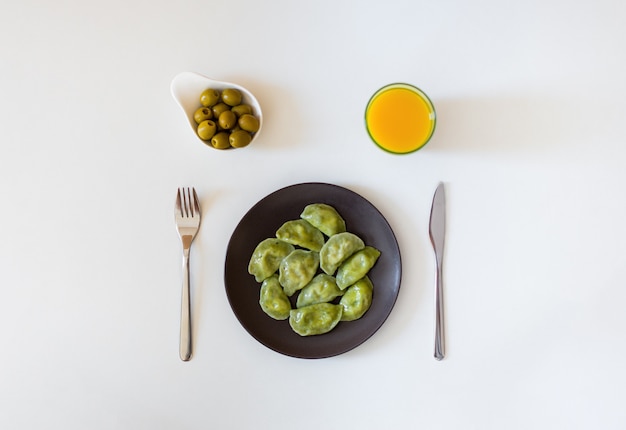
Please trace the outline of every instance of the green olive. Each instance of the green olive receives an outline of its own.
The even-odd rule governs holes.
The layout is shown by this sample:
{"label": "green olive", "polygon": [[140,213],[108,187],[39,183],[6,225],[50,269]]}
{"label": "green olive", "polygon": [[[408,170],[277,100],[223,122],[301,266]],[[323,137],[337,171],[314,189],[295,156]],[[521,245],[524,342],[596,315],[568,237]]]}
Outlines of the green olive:
{"label": "green olive", "polygon": [[255,116],[248,114],[244,114],[239,118],[238,123],[242,129],[253,133],[258,131],[260,125],[259,121]]}
{"label": "green olive", "polygon": [[238,90],[233,88],[229,88],[222,91],[221,100],[225,103],[230,106],[236,106],[241,104],[242,98],[242,93]]}
{"label": "green olive", "polygon": [[252,108],[250,105],[244,104],[239,104],[241,105],[233,106],[231,110],[239,117],[243,115],[244,114],[252,114]]}
{"label": "green olive", "polygon": [[228,130],[234,127],[237,123],[237,117],[232,111],[228,110],[223,112],[219,115],[219,117],[218,122],[220,127],[225,130]]}
{"label": "green olive", "polygon": [[211,144],[214,148],[219,149],[226,149],[230,147],[229,140],[229,133],[227,132],[219,132],[213,136],[211,140]]}
{"label": "green olive", "polygon": [[222,112],[230,110],[230,106],[229,106],[224,103],[220,102],[212,107],[213,118],[214,118],[218,119],[220,115]]}
{"label": "green olive", "polygon": [[215,105],[219,101],[220,97],[220,93],[216,90],[210,88],[203,91],[200,96],[200,101],[203,106],[208,107]]}
{"label": "green olive", "polygon": [[198,109],[197,109],[194,114],[194,119],[197,124],[199,124],[202,122],[213,118],[213,115],[211,109],[207,107],[202,107]]}
{"label": "green olive", "polygon": [[200,122],[197,128],[197,133],[199,137],[203,140],[208,141],[212,139],[216,132],[217,128],[215,122],[209,119],[204,121]]}
{"label": "green olive", "polygon": [[244,130],[239,130],[231,133],[229,137],[229,142],[232,147],[237,148],[241,148],[247,146],[251,142],[252,138],[251,134]]}

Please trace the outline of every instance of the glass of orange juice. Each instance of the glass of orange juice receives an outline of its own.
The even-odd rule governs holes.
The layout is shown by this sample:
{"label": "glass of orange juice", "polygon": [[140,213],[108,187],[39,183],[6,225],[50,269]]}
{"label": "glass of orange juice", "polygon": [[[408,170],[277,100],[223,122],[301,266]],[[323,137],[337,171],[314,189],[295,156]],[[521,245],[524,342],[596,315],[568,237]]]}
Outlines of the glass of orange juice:
{"label": "glass of orange juice", "polygon": [[366,127],[370,137],[381,148],[389,152],[397,154],[406,154],[416,151],[426,145],[432,136],[436,125],[436,115],[434,107],[427,95],[417,87],[403,83],[394,83],[379,89],[370,99],[367,105],[365,116]]}

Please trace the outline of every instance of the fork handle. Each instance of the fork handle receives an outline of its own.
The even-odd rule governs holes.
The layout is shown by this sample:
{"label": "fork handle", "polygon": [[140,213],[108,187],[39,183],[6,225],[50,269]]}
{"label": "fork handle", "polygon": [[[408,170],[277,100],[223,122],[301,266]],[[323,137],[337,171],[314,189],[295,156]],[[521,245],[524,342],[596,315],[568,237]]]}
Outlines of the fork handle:
{"label": "fork handle", "polygon": [[183,251],[183,282],[182,289],[181,312],[180,335],[180,347],[179,352],[181,360],[188,361],[191,359],[192,351],[191,329],[190,296],[189,253],[190,255],[189,248],[185,248]]}

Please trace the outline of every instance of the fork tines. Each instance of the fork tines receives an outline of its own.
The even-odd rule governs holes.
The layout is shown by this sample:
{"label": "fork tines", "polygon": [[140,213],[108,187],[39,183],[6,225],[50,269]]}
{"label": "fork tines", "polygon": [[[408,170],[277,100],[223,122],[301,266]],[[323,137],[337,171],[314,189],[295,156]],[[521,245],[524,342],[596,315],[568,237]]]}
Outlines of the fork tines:
{"label": "fork tines", "polygon": [[178,191],[176,201],[176,207],[182,217],[193,217],[197,215],[200,211],[197,194],[196,193],[195,188],[188,188],[179,188]]}

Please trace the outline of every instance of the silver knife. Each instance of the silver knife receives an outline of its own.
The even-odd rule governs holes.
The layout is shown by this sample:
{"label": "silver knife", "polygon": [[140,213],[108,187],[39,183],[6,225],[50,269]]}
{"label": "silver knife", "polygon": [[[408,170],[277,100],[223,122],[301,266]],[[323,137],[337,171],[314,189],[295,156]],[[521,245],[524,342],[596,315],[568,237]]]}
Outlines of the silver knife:
{"label": "silver knife", "polygon": [[431,242],[433,246],[436,262],[436,279],[435,302],[435,327],[434,358],[441,361],[445,355],[445,345],[444,328],[443,289],[442,268],[445,232],[445,192],[443,182],[440,182],[434,194],[430,216],[429,233]]}

